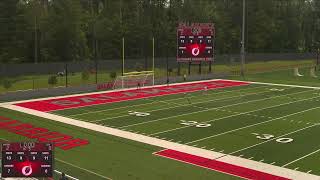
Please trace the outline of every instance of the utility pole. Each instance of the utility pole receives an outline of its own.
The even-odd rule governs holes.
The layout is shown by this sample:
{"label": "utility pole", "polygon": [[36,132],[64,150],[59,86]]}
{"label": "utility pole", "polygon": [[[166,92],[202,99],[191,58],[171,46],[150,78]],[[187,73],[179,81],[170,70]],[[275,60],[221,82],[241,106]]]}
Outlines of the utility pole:
{"label": "utility pole", "polygon": [[241,49],[241,76],[244,77],[245,65],[245,31],[246,15],[246,0],[243,0],[243,13],[242,17],[243,15],[242,22],[242,32]]}
{"label": "utility pole", "polygon": [[35,65],[36,64],[38,63],[38,39],[37,35],[38,37],[37,28],[37,15],[35,15],[34,22],[34,47],[35,45],[34,50]]}

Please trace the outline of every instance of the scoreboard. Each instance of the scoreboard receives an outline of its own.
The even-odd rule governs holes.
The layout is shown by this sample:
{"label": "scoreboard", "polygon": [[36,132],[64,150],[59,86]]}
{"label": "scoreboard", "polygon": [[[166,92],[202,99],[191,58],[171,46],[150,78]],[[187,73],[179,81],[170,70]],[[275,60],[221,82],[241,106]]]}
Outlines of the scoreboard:
{"label": "scoreboard", "polygon": [[11,177],[53,177],[53,143],[23,142],[21,143],[6,143],[2,144],[2,178]]}
{"label": "scoreboard", "polygon": [[184,23],[180,23],[177,29],[177,62],[183,62],[206,61],[214,61],[214,42],[215,32],[214,25],[210,23],[193,23],[189,25]]}

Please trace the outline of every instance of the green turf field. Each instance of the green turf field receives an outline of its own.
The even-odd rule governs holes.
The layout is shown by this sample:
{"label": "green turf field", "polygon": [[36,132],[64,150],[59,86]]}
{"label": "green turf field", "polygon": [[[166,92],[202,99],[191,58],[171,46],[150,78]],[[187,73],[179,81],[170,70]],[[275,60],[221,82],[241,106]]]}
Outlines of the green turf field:
{"label": "green turf field", "polygon": [[[110,178],[114,180],[126,180],[130,179],[137,180],[152,179],[156,180],[171,179],[220,179],[235,180],[240,178],[234,177],[220,173],[178,162],[152,155],[153,152],[161,150],[160,148],[147,145],[88,130],[55,122],[45,119],[2,108],[0,108],[1,115],[7,117],[15,119],[55,131],[62,132],[72,136],[89,139],[90,145],[66,151],[56,148],[55,153],[55,169],[63,172],[81,180],[101,180]],[[0,142],[5,140],[15,142],[30,141],[30,139],[0,130]],[[58,174],[55,174],[55,179],[58,179]]]}
{"label": "green turf field", "polygon": [[[320,162],[320,142],[317,138],[320,134],[320,90],[312,88],[290,87],[271,85],[251,84],[251,85],[182,94],[169,95],[109,104],[105,104],[55,111],[51,113],[75,119],[145,135],[209,150],[297,170],[303,172],[320,175],[320,170],[317,166]],[[84,138],[90,141],[89,145],[66,151],[57,148],[55,154],[55,169],[80,179],[160,179],[213,179],[226,180],[239,178],[153,155],[151,154],[162,149],[160,148],[73,126],[6,109],[0,108],[1,116],[7,117],[66,134],[79,138]],[[8,132],[0,130],[0,141],[27,141],[30,140]]]}
{"label": "green turf field", "polygon": [[201,148],[254,160],[298,170],[304,172],[320,175],[320,171],[318,167],[320,152],[320,142],[318,138],[320,131],[319,121],[320,113],[320,90],[294,87],[285,87],[265,85],[253,85],[216,90],[211,90],[206,93],[202,92],[165,96],[111,104],[99,105],[53,112],[53,113],[71,118],[129,131]]}

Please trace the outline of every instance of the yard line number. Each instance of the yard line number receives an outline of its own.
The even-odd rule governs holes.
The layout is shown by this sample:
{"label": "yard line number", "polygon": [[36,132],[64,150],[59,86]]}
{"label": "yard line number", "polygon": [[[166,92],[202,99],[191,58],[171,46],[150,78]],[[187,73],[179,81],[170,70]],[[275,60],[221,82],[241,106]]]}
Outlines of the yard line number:
{"label": "yard line number", "polygon": [[139,117],[143,117],[148,116],[151,114],[149,113],[143,112],[129,111],[128,110],[129,115],[134,115]]}
{"label": "yard line number", "polygon": [[[257,139],[265,140],[269,140],[273,138],[274,138],[276,137],[274,135],[270,134],[265,134],[251,133],[256,136]],[[286,144],[286,143],[290,143],[294,141],[292,138],[276,138],[275,140],[277,141],[275,142]]]}
{"label": "yard line number", "polygon": [[205,123],[200,123],[196,121],[189,121],[181,120],[181,123],[180,124],[188,126],[193,126],[197,128],[206,128],[211,126],[211,124]]}
{"label": "yard line number", "polygon": [[281,89],[273,88],[269,90],[274,91],[276,91],[281,92],[285,90],[286,89]]}

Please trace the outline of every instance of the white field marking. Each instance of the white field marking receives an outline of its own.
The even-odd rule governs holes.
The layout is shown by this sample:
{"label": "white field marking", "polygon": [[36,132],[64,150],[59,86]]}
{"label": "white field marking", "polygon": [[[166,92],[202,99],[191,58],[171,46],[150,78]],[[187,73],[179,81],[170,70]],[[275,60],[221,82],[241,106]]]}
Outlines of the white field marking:
{"label": "white field marking", "polygon": [[300,168],[298,167],[297,167],[293,170],[298,170]]}
{"label": "white field marking", "polygon": [[[298,132],[303,131],[310,128],[317,126],[319,126],[320,124],[316,124],[302,128],[299,129],[285,134],[278,136],[277,135],[277,139],[282,138],[284,136],[290,135]],[[271,138],[273,139],[263,141],[263,142],[255,144],[251,146],[249,146],[245,148],[235,151],[231,153],[229,153],[229,155],[234,154],[238,152],[240,152],[254,147],[258,146],[262,144],[264,144],[271,141],[275,140],[275,138]],[[318,108],[320,108],[319,106]]]}
{"label": "white field marking", "polygon": [[207,146],[204,146],[200,148],[204,149],[207,148],[205,147]]}
{"label": "white field marking", "polygon": [[[223,117],[221,118],[213,119],[208,121],[202,122],[200,123],[208,123],[217,121],[222,120],[228,118],[237,116],[242,115],[249,113],[250,113],[263,110],[266,109],[267,109],[284,105],[291,104],[297,102],[309,100],[314,98],[314,97],[312,98],[305,99],[303,100],[293,101],[288,103],[284,103],[279,105],[271,106],[264,108],[262,108],[255,110],[241,113],[228,116]],[[186,128],[190,127],[192,126],[183,126],[185,127],[180,127],[163,131],[151,134],[151,135],[155,135],[164,133],[169,132]],[[259,123],[255,124],[257,125],[272,121],[280,118],[282,119],[284,117],[288,117],[286,116],[288,115],[284,116],[273,119]],[[250,127],[252,126],[251,124]]]}
{"label": "white field marking", "polygon": [[[171,109],[178,107],[191,106],[195,104],[199,104],[203,103],[212,102],[223,100],[232,99],[232,98],[236,98],[239,96],[231,96],[231,97],[216,99],[211,100],[201,101],[191,104],[179,104],[176,106],[171,106],[163,108],[146,111],[149,113],[158,111],[162,110]],[[127,114],[125,115],[117,116],[101,119],[90,121],[87,122],[98,122],[113,119],[124,117],[127,117],[131,115]],[[268,91],[260,91],[262,92],[254,93],[250,93],[246,94],[246,96],[248,95],[261,94]],[[205,110],[218,109],[216,108],[209,108]],[[246,101],[249,102],[251,101]],[[125,127],[127,126],[122,126]],[[304,92],[303,90],[302,92]],[[175,104],[177,104],[176,102]],[[231,104],[230,106],[232,106]]]}
{"label": "white field marking", "polygon": [[[10,105],[20,103],[31,102],[35,101],[50,100],[58,99],[63,98],[74,97],[86,95],[91,95],[102,94],[112,92],[125,91],[132,90],[136,90],[136,88],[134,87],[132,88],[121,89],[113,90],[109,90],[96,92],[88,93],[82,93],[70,95],[57,96],[53,97],[41,98],[37,98],[29,100],[14,101],[12,102],[0,103],[0,107],[2,105]],[[202,83],[209,82],[213,82],[221,80],[224,80],[222,79],[214,79],[210,80],[206,80],[194,82],[175,83],[169,85],[179,85],[188,84],[199,83],[204,82]],[[149,86],[141,87],[141,89],[151,88],[151,87],[155,88],[158,87],[162,87],[167,86],[166,83],[165,85],[161,85]],[[235,86],[234,86],[232,87],[237,87]],[[228,81],[230,81],[229,79]]]}
{"label": "white field marking", "polygon": [[54,159],[56,160],[63,163],[71,166],[85,171],[100,177],[104,179],[111,180],[113,179],[108,177],[107,177],[92,171],[81,167],[75,165],[64,161],[60,159],[56,158]]}
{"label": "white field marking", "polygon": [[265,160],[263,159],[258,162],[263,162]]}
{"label": "white field marking", "polygon": [[247,158],[250,160],[254,158],[255,157],[249,157],[251,158]]}
{"label": "white field marking", "polygon": [[242,154],[240,155],[238,156],[240,157],[245,156]]}
{"label": "white field marking", "polygon": [[[12,105],[18,103],[31,102],[45,100],[49,100],[63,98],[67,97],[67,98],[71,97],[84,96],[97,94],[101,94],[113,92],[124,91],[134,90],[137,88],[126,88],[128,89],[109,90],[97,92],[89,93],[78,94],[72,95],[59,96],[46,98],[40,98],[31,100],[13,101],[15,102],[0,103],[0,107],[2,105]],[[215,79],[213,80],[208,80],[192,82],[178,83],[174,83],[170,85],[184,85],[197,83],[210,82],[215,82],[223,79]],[[78,108],[85,107],[93,106],[101,104],[108,104],[104,102],[105,103],[100,103],[89,105],[80,105],[82,106],[64,108],[63,110]],[[166,86],[168,85],[155,85],[153,86],[146,86],[141,88],[141,89],[150,88],[154,88]],[[222,87],[216,87],[213,89],[222,89],[230,87],[235,87],[246,86],[244,85],[232,85],[234,86]],[[189,90],[184,93],[191,93],[200,91],[202,90]],[[166,95],[154,95],[156,96],[151,96],[153,97],[157,97],[164,96]],[[152,97],[141,97],[140,99],[146,99],[150,98]],[[137,99],[130,99],[125,101],[130,101],[137,100]],[[168,95],[173,95],[171,94],[165,94]],[[180,93],[176,93],[174,94],[178,94]],[[120,101],[118,102],[122,102],[124,101]],[[249,85],[251,84],[246,84]],[[57,111],[59,110],[54,110]]]}
{"label": "white field marking", "polygon": [[291,164],[301,160],[314,154],[320,152],[320,149],[317,150],[312,152],[306,155],[292,161],[282,166],[283,167],[285,167]]}
{"label": "white field marking", "polygon": [[[152,99],[153,98],[147,99],[144,100],[149,100],[153,102],[145,103],[144,103],[133,105],[122,106],[120,107],[107,109],[105,110],[100,110],[96,111],[88,110],[88,112],[82,113],[71,115],[68,116],[70,117],[79,116],[81,115],[93,113],[105,112],[112,111],[120,109],[124,109],[129,108],[142,106],[155,103],[158,102],[165,103],[181,99],[186,99],[183,97],[181,98],[177,98],[166,100],[158,101],[152,101]],[[232,90],[221,92],[215,93],[211,93],[210,96],[213,95],[215,95],[229,93],[240,91],[246,90],[249,89],[249,90],[263,88],[268,87],[266,86],[258,86],[260,87],[246,88],[239,90]],[[190,97],[194,97],[196,96],[192,96]],[[236,96],[235,96],[233,97],[238,97]],[[51,113],[55,111],[50,112]]]}
{"label": "white field marking", "polygon": [[[305,110],[290,114],[280,117],[266,121],[250,125],[235,129],[218,134],[211,136],[203,138],[186,143],[186,144],[190,144],[196,142],[197,142],[208,139],[216,137],[222,135],[226,134],[240,130],[245,129],[251,127],[252,127],[263,124],[274,121],[280,119],[284,118],[282,117],[287,117],[302,113],[316,109],[320,108],[320,107],[317,107],[313,108]],[[319,124],[314,124],[316,125],[308,126],[309,127],[310,127],[318,125]],[[265,140],[264,142],[266,142]],[[243,148],[242,150],[244,150]],[[238,152],[237,150],[236,152]],[[235,153],[234,151],[233,153]]]}
{"label": "white field marking", "polygon": [[313,171],[311,170],[310,170],[306,173],[311,173]]}
{"label": "white field marking", "polygon": [[[249,101],[223,106],[212,108],[204,110],[196,111],[190,113],[186,113],[174,116],[171,116],[167,117],[144,122],[133,124],[120,127],[120,128],[124,128],[129,127],[136,126],[138,125],[151,123],[168,119],[188,115],[204,112],[214,110],[223,108],[228,107],[234,106],[242,104],[246,104],[254,102],[262,101],[268,99],[279,98],[277,97],[287,96],[285,95],[278,95],[280,96],[275,96],[266,98]],[[249,113],[254,112],[260,110],[266,109],[283,105],[288,104],[290,104],[294,102],[299,102],[297,101],[291,101],[293,102],[278,105],[276,106],[271,106],[267,108],[264,108],[252,111],[241,113],[234,115],[229,116],[217,119],[214,119],[209,121],[205,121],[204,123],[213,122],[213,121],[235,116]],[[178,128],[177,128],[156,133],[151,134],[151,135],[155,134],[159,134],[175,130],[189,127],[190,126],[186,126]],[[308,92],[310,90],[306,91],[304,91],[290,94],[296,94]],[[303,100],[298,100],[301,101],[305,101]],[[314,96],[313,98],[315,98]]]}
{"label": "white field marking", "polygon": [[[156,152],[152,154],[154,154],[154,155],[168,159],[170,159],[176,161],[181,162],[185,164],[189,164],[193,166],[202,167],[200,168],[208,169],[212,171],[212,170],[218,172],[223,173],[221,174],[226,174],[231,176],[238,177],[242,179],[251,180],[240,176],[239,176],[225,172],[218,170],[214,169],[216,170],[211,169],[207,167],[203,166],[188,162],[184,161],[169,157],[158,154],[156,154],[157,152]],[[158,152],[160,152],[164,150],[162,150]]]}
{"label": "white field marking", "polygon": [[[295,170],[282,167],[280,167],[263,162],[259,162],[242,158],[230,155],[221,158],[215,159],[222,162],[231,164],[254,170],[265,172],[267,171],[267,173],[277,176],[283,177],[288,179],[299,180],[319,180],[320,178],[320,177],[315,175],[309,174],[303,172],[295,171]],[[253,158],[254,157],[250,158],[253,159]]]}
{"label": "white field marking", "polygon": [[271,162],[273,163],[269,163],[272,165],[276,163],[277,162]]}
{"label": "white field marking", "polygon": [[73,126],[87,129],[106,134],[108,134],[119,137],[154,146],[161,147],[166,149],[170,149],[210,159],[216,159],[222,157],[224,157],[218,160],[231,164],[252,169],[263,172],[271,174],[279,175],[285,177],[301,177],[294,180],[313,180],[317,177],[319,180],[319,176],[317,176],[288,169],[270,165],[266,167],[266,163],[260,163],[242,158],[237,158],[233,156],[224,156],[224,154],[212,151],[194,147],[190,146],[162,140],[155,138],[116,129],[100,126],[92,123],[81,121],[76,120],[69,118],[55,115],[30,109],[25,108],[13,105],[6,105],[5,108],[14,110],[44,118],[61,123],[68,124]]}
{"label": "white field marking", "polygon": [[[76,178],[69,175],[65,174],[65,176],[73,180],[80,180]],[[63,173],[57,170],[54,170],[54,172],[58,173],[60,175]]]}
{"label": "white field marking", "polygon": [[320,87],[305,86],[297,85],[280,84],[274,83],[257,82],[255,81],[247,81],[233,80],[229,80],[225,79],[225,81],[236,82],[241,82],[254,84],[267,85],[277,86],[288,87],[302,88],[309,89],[320,90]]}

